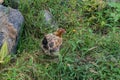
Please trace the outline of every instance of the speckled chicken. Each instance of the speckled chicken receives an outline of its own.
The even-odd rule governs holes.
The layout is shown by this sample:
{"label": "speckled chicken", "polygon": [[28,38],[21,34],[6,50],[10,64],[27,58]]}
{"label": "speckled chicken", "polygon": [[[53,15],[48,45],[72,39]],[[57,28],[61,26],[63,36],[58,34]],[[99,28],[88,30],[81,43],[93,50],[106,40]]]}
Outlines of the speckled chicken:
{"label": "speckled chicken", "polygon": [[45,53],[46,54],[51,56],[54,55],[52,56],[57,55],[58,55],[60,47],[62,44],[62,37],[63,33],[67,32],[64,30],[66,29],[60,28],[56,31],[56,32],[45,35],[42,41],[42,48]]}

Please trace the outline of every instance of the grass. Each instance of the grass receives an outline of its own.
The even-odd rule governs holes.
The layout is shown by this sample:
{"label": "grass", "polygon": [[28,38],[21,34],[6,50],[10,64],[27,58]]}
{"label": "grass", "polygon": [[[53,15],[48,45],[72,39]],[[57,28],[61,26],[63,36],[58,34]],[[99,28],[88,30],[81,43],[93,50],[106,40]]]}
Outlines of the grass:
{"label": "grass", "polygon": [[[21,0],[19,4],[19,9],[23,15],[25,19],[25,22],[23,27],[23,31],[21,34],[21,38],[19,42],[17,54],[13,55],[12,59],[9,63],[1,65],[0,66],[0,79],[3,80],[58,80],[119,80],[120,70],[120,30],[119,26],[120,24],[119,22],[120,18],[110,14],[117,14],[119,17],[119,11],[120,9],[111,3],[104,3],[104,5],[100,8],[96,6],[101,5],[97,3],[96,4],[96,0],[84,0],[87,2],[82,2],[79,0],[69,0],[71,1],[63,0],[29,0]],[[61,49],[59,58],[54,59],[50,59],[49,57],[43,55],[43,53],[40,47],[41,39],[43,38],[44,34],[44,33],[48,33],[53,31],[55,30],[49,26],[51,25],[46,25],[46,23],[43,18],[43,14],[42,11],[46,9],[49,10],[54,15],[54,19],[58,22],[59,27],[65,28],[67,32],[63,37],[63,44]],[[8,4],[6,1],[6,5]],[[10,3],[9,6],[11,5]]]}

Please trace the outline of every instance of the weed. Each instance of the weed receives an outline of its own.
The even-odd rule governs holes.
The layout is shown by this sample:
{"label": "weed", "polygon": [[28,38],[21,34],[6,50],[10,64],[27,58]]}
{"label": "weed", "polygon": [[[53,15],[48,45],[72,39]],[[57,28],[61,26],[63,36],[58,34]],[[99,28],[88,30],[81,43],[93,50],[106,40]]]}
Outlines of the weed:
{"label": "weed", "polygon": [[1,54],[0,59],[0,64],[4,64],[8,62],[10,59],[10,55],[8,55],[8,45],[6,41],[5,41],[2,46],[0,52],[0,56]]}

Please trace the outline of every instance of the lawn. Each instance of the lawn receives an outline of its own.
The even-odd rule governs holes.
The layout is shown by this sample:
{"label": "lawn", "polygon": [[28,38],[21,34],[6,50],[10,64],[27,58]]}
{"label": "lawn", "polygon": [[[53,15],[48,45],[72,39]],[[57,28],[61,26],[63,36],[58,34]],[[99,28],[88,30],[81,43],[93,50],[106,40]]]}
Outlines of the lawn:
{"label": "lawn", "polygon": [[[3,80],[119,80],[120,78],[120,23],[120,6],[119,8],[120,3],[106,2],[102,0],[20,0],[20,2],[18,6],[18,8],[23,15],[25,19],[18,46],[17,54],[13,55],[12,56],[12,60],[5,64],[0,64],[0,79]],[[56,26],[52,27],[51,26],[51,25],[46,23],[44,19],[43,12],[45,10],[47,10],[51,12],[55,21],[56,21],[58,27],[66,29],[66,34],[63,35],[63,43],[61,48],[59,57],[53,59],[49,57],[44,55],[40,46],[44,35],[45,34],[52,32],[56,29]],[[12,3],[7,0],[5,0],[5,5],[14,7],[14,3]]]}

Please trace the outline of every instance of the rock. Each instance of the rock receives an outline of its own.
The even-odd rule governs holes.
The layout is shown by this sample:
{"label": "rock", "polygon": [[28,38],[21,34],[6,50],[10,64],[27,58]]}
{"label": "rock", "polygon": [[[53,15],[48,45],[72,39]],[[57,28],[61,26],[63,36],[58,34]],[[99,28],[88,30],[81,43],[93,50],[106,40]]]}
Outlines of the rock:
{"label": "rock", "polygon": [[7,41],[8,45],[8,49],[10,53],[16,53],[16,49],[18,42],[21,28],[24,21],[24,19],[22,15],[18,10],[10,8],[11,7],[5,7],[1,5],[0,6],[0,48],[4,42],[5,41]]}
{"label": "rock", "polygon": [[54,19],[53,15],[47,10],[42,11],[44,12],[44,16],[46,24],[50,26],[52,28],[57,29],[58,28],[58,24],[57,23]]}

